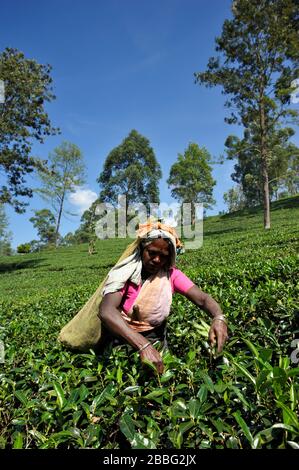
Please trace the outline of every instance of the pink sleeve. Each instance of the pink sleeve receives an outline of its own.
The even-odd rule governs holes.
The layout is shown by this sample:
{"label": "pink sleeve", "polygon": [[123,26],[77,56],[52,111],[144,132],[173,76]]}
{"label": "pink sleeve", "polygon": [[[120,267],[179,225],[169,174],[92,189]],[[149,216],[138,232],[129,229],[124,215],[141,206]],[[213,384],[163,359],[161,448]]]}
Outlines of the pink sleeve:
{"label": "pink sleeve", "polygon": [[194,284],[183,272],[176,268],[173,268],[173,269],[170,276],[173,288],[173,292],[179,293],[181,294],[185,294]]}
{"label": "pink sleeve", "polygon": [[134,303],[136,299],[141,288],[141,285],[138,286],[129,281],[127,281],[122,289],[118,290],[122,295],[123,296],[121,304],[121,307],[126,314],[130,309]]}
{"label": "pink sleeve", "polygon": [[125,283],[122,289],[119,290],[119,292],[123,295],[125,292],[127,285],[128,281],[126,282]]}

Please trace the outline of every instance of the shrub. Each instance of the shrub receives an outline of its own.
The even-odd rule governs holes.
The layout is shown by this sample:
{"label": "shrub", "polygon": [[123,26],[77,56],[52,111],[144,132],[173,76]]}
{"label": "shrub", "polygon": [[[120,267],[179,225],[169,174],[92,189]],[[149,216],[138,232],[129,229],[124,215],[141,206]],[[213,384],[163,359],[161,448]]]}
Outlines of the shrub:
{"label": "shrub", "polygon": [[26,243],[19,245],[17,248],[17,252],[23,254],[30,253],[31,249],[31,247],[30,243]]}

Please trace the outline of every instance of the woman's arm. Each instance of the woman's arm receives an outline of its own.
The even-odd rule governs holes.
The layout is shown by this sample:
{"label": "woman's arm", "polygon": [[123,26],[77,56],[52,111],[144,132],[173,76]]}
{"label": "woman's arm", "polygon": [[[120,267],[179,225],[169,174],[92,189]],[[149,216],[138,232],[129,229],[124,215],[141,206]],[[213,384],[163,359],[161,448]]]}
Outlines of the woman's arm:
{"label": "woman's arm", "polygon": [[[139,350],[147,344],[148,342],[144,336],[130,328],[122,317],[118,309],[121,303],[122,295],[120,292],[113,292],[105,295],[100,305],[98,316],[112,334],[116,336],[120,337],[136,349]],[[163,373],[163,364],[162,359],[158,351],[151,345],[150,345],[143,349],[140,353],[141,360],[147,360],[153,363],[156,367],[159,373]]]}
{"label": "woman's arm", "polygon": [[222,351],[224,344],[228,337],[227,330],[227,326],[224,320],[224,316],[222,311],[218,303],[210,296],[202,291],[196,286],[194,284],[184,295],[191,301],[196,305],[211,315],[213,319],[211,327],[209,333],[209,339],[212,346],[214,346],[217,342],[217,352],[219,353]]}

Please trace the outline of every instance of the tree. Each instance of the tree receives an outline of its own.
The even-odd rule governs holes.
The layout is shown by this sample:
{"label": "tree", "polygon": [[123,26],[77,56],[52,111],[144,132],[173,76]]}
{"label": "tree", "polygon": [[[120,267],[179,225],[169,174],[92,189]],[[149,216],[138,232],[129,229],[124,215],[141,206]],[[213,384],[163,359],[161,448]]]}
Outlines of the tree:
{"label": "tree", "polygon": [[8,231],[8,219],[5,213],[5,211],[4,206],[0,204],[0,255],[3,256],[8,256],[12,254],[11,241],[11,232]]}
{"label": "tree", "polygon": [[47,209],[43,209],[34,211],[35,216],[30,218],[30,222],[32,222],[34,227],[37,231],[41,242],[46,245],[55,244],[56,238],[55,221],[55,217],[51,211]]}
{"label": "tree", "polygon": [[103,170],[97,180],[100,185],[101,192],[99,198],[100,202],[108,202],[116,206],[118,201],[118,195],[126,195],[126,204],[143,203],[148,207],[150,203],[159,203],[159,193],[158,184],[159,180],[162,176],[161,168],[157,161],[153,150],[150,146],[149,140],[143,136],[139,134],[136,130],[132,130],[128,136],[124,139],[120,145],[111,151],[105,161]]}
{"label": "tree", "polygon": [[30,248],[30,252],[33,253],[38,252],[42,249],[42,245],[41,241],[37,240],[31,240],[29,243]]}
{"label": "tree", "polygon": [[264,228],[270,229],[269,166],[271,160],[270,145],[269,140],[277,125],[288,118],[295,120],[299,113],[289,108],[292,93],[294,89],[292,85],[293,80],[298,77],[299,61],[298,9],[297,0],[235,0],[232,5],[233,19],[224,21],[222,35],[216,39],[216,51],[221,53],[225,63],[221,64],[221,56],[209,58],[207,71],[195,74],[196,83],[212,86],[219,85],[223,87],[223,93],[229,96],[225,106],[233,109],[230,117],[225,119],[229,123],[236,123],[241,124],[246,128],[255,126],[254,134],[257,139],[257,144],[253,153],[255,159],[259,159],[259,169],[262,181],[264,212]]}
{"label": "tree", "polygon": [[228,212],[230,213],[244,208],[245,204],[244,197],[242,190],[240,186],[234,188],[232,188],[225,192],[223,198],[228,207]]}
{"label": "tree", "polygon": [[299,193],[299,150],[298,148],[294,149],[294,151],[292,155],[289,160],[289,164],[288,169],[286,173],[281,179],[282,186],[286,188],[287,192],[290,196],[293,196]]}
{"label": "tree", "polygon": [[[225,143],[228,158],[237,160],[232,176],[232,180],[240,184],[245,198],[245,204],[249,207],[263,203],[263,194],[262,190],[263,186],[262,176],[260,172],[260,157],[254,152],[257,145],[258,138],[252,130],[246,129],[242,140],[235,136],[229,136]],[[278,196],[278,191],[285,183],[287,175],[295,175],[290,168],[294,159],[299,154],[299,150],[294,144],[289,142],[290,137],[294,136],[294,130],[290,128],[280,128],[271,133],[268,140],[269,143],[268,150],[270,157],[268,169],[269,179],[269,195],[272,200],[274,194],[277,200]]]}
{"label": "tree", "polygon": [[67,142],[63,142],[59,147],[55,148],[53,153],[49,155],[49,161],[52,166],[52,172],[47,174],[43,172],[38,172],[42,183],[42,188],[36,191],[46,200],[50,202],[55,213],[56,217],[55,222],[56,226],[55,233],[55,245],[57,245],[61,220],[61,217],[64,211],[64,206],[67,195],[72,192],[75,192],[77,187],[84,183],[84,171],[85,169],[82,154],[80,150],[75,144]]}
{"label": "tree", "polygon": [[100,202],[98,198],[97,200],[93,202],[88,210],[84,211],[81,217],[81,223],[79,227],[74,234],[74,239],[76,243],[90,243],[96,236],[95,231],[95,227],[97,220],[99,220],[100,216],[96,215],[96,207]]}
{"label": "tree", "polygon": [[[178,154],[177,162],[172,165],[167,183],[171,189],[171,195],[181,203],[199,203],[203,203],[205,208],[210,208],[215,202],[212,196],[214,187],[216,182],[212,177],[211,157],[209,153],[204,147],[200,148],[196,143],[190,143],[184,154]],[[194,206],[192,205],[192,224],[194,224],[195,219]]]}
{"label": "tree", "polygon": [[41,65],[30,59],[26,59],[23,53],[15,49],[7,48],[0,54],[0,80],[4,85],[5,97],[0,103],[0,167],[4,176],[0,185],[0,203],[10,203],[18,213],[25,212],[25,208],[28,204],[19,198],[26,197],[32,197],[33,193],[31,188],[26,185],[25,176],[38,168],[47,172],[46,163],[31,155],[33,141],[43,143],[45,136],[53,135],[59,132],[59,129],[52,127],[49,117],[45,110],[45,102],[50,102],[55,98],[51,87],[52,79],[50,75],[51,69],[50,65]]}
{"label": "tree", "polygon": [[31,247],[30,243],[23,243],[25,244],[21,244],[17,246],[17,253],[23,254],[27,254],[31,252]]}
{"label": "tree", "polygon": [[73,233],[71,232],[69,232],[63,237],[62,241],[62,245],[66,246],[70,246],[76,244],[76,239]]}

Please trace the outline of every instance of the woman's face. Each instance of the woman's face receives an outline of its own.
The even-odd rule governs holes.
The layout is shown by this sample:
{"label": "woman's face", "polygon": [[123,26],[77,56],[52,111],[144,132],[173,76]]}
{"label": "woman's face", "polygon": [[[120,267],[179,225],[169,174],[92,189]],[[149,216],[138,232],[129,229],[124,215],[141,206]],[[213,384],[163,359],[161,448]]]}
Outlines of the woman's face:
{"label": "woman's face", "polygon": [[170,254],[170,249],[167,241],[162,238],[158,238],[158,239],[154,241],[150,244],[145,247],[142,254],[142,258],[143,266],[146,271],[151,274],[155,274],[166,265],[169,260]]}

